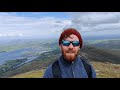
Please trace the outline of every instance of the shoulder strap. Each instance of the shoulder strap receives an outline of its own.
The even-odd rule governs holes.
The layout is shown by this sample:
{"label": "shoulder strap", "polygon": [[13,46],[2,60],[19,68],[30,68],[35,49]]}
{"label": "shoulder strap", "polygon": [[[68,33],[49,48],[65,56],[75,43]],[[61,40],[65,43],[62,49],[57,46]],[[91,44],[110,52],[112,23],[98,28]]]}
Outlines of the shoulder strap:
{"label": "shoulder strap", "polygon": [[58,60],[56,61],[52,64],[52,69],[53,77],[56,78],[61,78],[62,76],[61,75],[61,71],[60,66]]}
{"label": "shoulder strap", "polygon": [[86,58],[82,57],[81,58],[82,62],[84,66],[88,76],[88,78],[92,78],[92,70],[90,65],[86,62],[88,60]]}

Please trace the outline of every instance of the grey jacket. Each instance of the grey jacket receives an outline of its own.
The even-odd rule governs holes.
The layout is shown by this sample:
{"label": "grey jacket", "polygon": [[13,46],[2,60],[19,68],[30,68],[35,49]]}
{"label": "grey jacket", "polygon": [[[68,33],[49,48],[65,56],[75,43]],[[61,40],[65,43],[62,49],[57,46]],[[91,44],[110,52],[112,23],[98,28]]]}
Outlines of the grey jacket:
{"label": "grey jacket", "polygon": [[[62,78],[88,78],[88,76],[83,64],[79,56],[77,57],[76,58],[74,62],[69,62],[65,60],[64,60],[63,56],[60,56],[59,59],[58,59],[61,70],[61,74]],[[43,78],[53,78],[52,69],[52,64],[49,66],[48,67],[45,72]],[[92,66],[90,65],[92,69],[92,78],[96,78],[96,73]]]}

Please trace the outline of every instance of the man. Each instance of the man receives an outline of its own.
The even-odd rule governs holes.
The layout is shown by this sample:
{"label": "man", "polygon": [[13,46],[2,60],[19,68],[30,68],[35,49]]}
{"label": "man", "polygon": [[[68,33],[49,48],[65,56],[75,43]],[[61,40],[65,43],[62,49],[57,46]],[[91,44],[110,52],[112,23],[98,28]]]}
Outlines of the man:
{"label": "man", "polygon": [[69,29],[64,30],[61,35],[59,39],[59,46],[61,50],[62,54],[57,61],[52,64],[49,66],[48,67],[45,72],[43,78],[96,78],[96,74],[94,69],[93,68],[87,61],[82,59],[79,55],[79,52],[82,47],[83,42],[80,34],[78,31],[72,28],[67,28]]}

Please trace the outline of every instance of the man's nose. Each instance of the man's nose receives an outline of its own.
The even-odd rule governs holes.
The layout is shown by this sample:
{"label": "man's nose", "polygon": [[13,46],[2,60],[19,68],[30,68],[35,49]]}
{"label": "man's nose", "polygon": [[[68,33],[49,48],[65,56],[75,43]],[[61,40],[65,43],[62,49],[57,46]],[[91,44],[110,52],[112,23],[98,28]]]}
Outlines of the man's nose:
{"label": "man's nose", "polygon": [[70,42],[69,48],[73,48],[72,42],[71,44]]}

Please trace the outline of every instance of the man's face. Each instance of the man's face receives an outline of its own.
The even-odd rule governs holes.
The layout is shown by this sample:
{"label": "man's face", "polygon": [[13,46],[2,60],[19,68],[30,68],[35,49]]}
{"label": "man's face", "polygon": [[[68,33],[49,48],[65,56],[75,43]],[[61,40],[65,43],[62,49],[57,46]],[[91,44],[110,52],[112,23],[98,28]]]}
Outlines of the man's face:
{"label": "man's face", "polygon": [[[69,46],[64,46],[62,43],[60,46],[62,53],[62,54],[66,60],[70,61],[74,61],[78,54],[80,49],[80,45],[78,46],[73,46],[71,42]],[[78,37],[76,35],[72,34],[70,36],[64,39],[64,40],[71,41],[79,41]]]}

